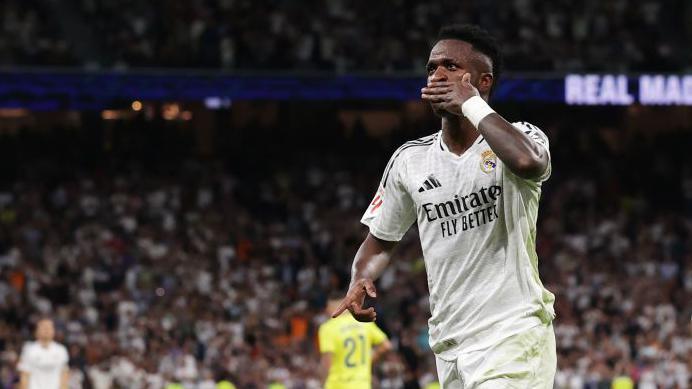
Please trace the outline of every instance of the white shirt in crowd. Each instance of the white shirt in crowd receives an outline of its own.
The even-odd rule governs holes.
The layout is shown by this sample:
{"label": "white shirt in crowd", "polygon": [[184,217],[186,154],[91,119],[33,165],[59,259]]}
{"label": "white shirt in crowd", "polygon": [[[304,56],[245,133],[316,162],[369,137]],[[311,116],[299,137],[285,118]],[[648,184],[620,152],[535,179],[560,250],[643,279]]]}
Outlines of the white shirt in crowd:
{"label": "white shirt in crowd", "polygon": [[54,342],[49,343],[47,347],[42,346],[39,342],[27,342],[23,348],[18,365],[18,370],[29,374],[28,389],[59,389],[63,372],[68,368],[68,363],[69,359],[67,349],[61,344]]}
{"label": "white shirt in crowd", "polygon": [[[493,152],[480,134],[471,147],[458,156],[448,150],[440,132],[406,143],[394,153],[388,164],[376,195],[361,220],[375,237],[388,241],[399,241],[413,223],[417,223],[429,283],[431,316],[429,321],[430,343],[433,351],[442,359],[454,359],[457,353],[483,349],[500,340],[543,323],[549,323],[555,316],[553,308],[554,296],[543,287],[538,275],[538,261],[535,250],[537,213],[542,184],[551,174],[550,164],[542,176],[535,179],[524,179],[512,173]],[[530,123],[513,123],[549,153],[549,143],[544,133]]]}

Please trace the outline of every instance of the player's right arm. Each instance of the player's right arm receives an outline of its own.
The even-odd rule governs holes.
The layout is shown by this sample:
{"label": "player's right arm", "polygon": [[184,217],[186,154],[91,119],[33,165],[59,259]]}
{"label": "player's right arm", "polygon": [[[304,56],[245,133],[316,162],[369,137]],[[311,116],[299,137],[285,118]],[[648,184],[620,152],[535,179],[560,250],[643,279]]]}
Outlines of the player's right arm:
{"label": "player's right arm", "polygon": [[416,217],[414,204],[404,180],[405,174],[404,152],[407,148],[403,145],[393,155],[388,163],[376,195],[360,221],[367,225],[370,231],[358,250],[353,261],[350,284],[347,294],[332,316],[336,317],[348,309],[357,321],[375,321],[376,313],[373,307],[364,309],[363,305],[366,295],[372,298],[377,297],[374,282],[380,275],[388,263],[391,251],[395,245],[403,236],[413,223]]}
{"label": "player's right arm", "polygon": [[372,298],[376,298],[376,290],[374,281],[379,277],[389,260],[389,253],[396,243],[380,239],[369,233],[361,245],[355,256],[352,268],[352,273],[351,280],[347,294],[337,309],[331,316],[336,317],[348,309],[357,321],[373,321],[377,318],[374,308],[370,307],[366,309],[363,306],[366,295]]}
{"label": "player's right arm", "polygon": [[[482,136],[495,154],[513,173],[522,178],[542,181],[549,175],[550,163],[550,156],[543,138],[539,136],[531,136],[507,121],[501,116],[492,110],[480,96],[478,89],[471,82],[472,75],[469,71],[462,75],[461,82],[451,81],[437,81],[437,71],[428,78],[429,82],[428,86],[422,89],[422,99],[428,101],[443,108],[454,115],[467,117]],[[466,101],[475,101],[475,104],[467,105]],[[486,73],[482,76],[492,78],[492,75]],[[486,111],[483,107],[490,109],[490,113]],[[475,116],[474,120],[470,119]]]}
{"label": "player's right arm", "polygon": [[380,360],[381,357],[388,352],[392,350],[392,345],[390,341],[389,340],[385,340],[374,348],[372,356],[372,362],[374,363]]}
{"label": "player's right arm", "polygon": [[323,386],[326,386],[326,381],[328,377],[332,361],[332,353],[321,353],[320,363],[319,376]]}
{"label": "player's right arm", "polygon": [[64,346],[61,346],[61,361],[62,369],[60,381],[60,389],[68,389],[69,385],[69,373],[70,375],[69,366],[69,354],[67,350]]}
{"label": "player's right arm", "polygon": [[29,373],[24,371],[21,371],[20,374],[20,378],[19,389],[28,389],[29,381]]}
{"label": "player's right arm", "polygon": [[391,343],[384,332],[374,323],[369,323],[371,324],[367,324],[368,331],[368,335],[372,344],[374,348],[372,355],[372,362],[374,363],[378,361],[382,356],[388,352],[393,348]]}
{"label": "player's right arm", "polygon": [[65,367],[62,372],[61,376],[60,385],[60,389],[68,389],[69,385],[69,368]]}
{"label": "player's right arm", "polygon": [[328,378],[332,363],[333,356],[336,350],[335,335],[324,322],[318,329],[318,340],[320,355],[320,360],[319,377],[322,383],[323,387],[326,386],[326,382]]}
{"label": "player's right arm", "polygon": [[28,389],[29,385],[29,381],[30,377],[28,361],[29,357],[29,344],[25,343],[20,354],[20,357],[17,366],[20,376],[19,389]]}

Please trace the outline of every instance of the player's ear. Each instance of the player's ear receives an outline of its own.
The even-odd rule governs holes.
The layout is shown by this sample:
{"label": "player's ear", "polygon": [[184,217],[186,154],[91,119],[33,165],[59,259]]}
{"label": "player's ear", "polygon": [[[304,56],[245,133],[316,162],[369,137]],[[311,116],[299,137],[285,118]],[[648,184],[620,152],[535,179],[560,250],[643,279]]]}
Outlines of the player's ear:
{"label": "player's ear", "polygon": [[481,73],[478,85],[478,89],[480,94],[483,95],[488,95],[491,89],[494,82],[494,78],[492,73]]}

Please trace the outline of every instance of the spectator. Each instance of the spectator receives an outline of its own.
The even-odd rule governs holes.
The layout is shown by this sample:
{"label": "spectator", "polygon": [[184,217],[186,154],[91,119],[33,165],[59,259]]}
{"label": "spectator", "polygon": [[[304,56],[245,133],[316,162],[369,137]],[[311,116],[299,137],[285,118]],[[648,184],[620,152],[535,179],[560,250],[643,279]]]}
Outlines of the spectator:
{"label": "spectator", "polygon": [[[349,168],[350,151],[314,152],[305,144],[304,159],[288,159],[270,175],[253,171],[253,179],[201,163],[180,163],[163,158],[176,171],[175,177],[134,167],[121,171],[51,175],[38,170],[24,178],[6,182],[0,193],[0,315],[0,382],[6,387],[17,380],[16,372],[6,367],[16,365],[22,342],[30,336],[29,321],[50,312],[70,354],[71,387],[186,388],[228,387],[257,388],[280,384],[288,388],[318,388],[315,330],[326,318],[321,311],[327,291],[342,287],[355,246],[365,230],[357,222],[377,181],[379,169]],[[627,387],[633,382],[640,387],[689,387],[692,370],[692,341],[689,318],[692,313],[692,262],[690,213],[682,210],[685,194],[675,195],[691,165],[690,154],[674,150],[690,143],[686,133],[663,134],[650,142],[642,142],[623,129],[613,143],[603,144],[601,129],[572,131],[569,123],[559,122],[544,129],[552,137],[553,177],[546,187],[538,235],[539,266],[548,288],[556,294],[556,330],[559,366],[555,388]],[[386,297],[378,302],[378,322],[391,338],[395,350],[373,373],[380,388],[433,387],[435,369],[427,343],[427,279],[415,233],[404,238],[378,286]],[[143,123],[124,123],[120,131],[141,130]],[[655,187],[637,184],[642,177],[657,177]],[[657,163],[642,159],[641,155],[656,156]]]}

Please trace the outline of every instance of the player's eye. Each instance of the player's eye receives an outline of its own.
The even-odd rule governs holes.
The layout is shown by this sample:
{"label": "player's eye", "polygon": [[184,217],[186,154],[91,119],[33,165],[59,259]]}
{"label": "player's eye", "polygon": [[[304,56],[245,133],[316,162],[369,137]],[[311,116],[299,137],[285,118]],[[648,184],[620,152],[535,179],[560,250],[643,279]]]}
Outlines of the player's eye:
{"label": "player's eye", "polygon": [[456,64],[452,63],[448,63],[447,65],[446,63],[446,68],[449,70],[453,71],[458,69],[458,66]]}
{"label": "player's eye", "polygon": [[427,74],[431,75],[432,74],[433,74],[436,69],[436,67],[432,65],[428,66],[427,67]]}

